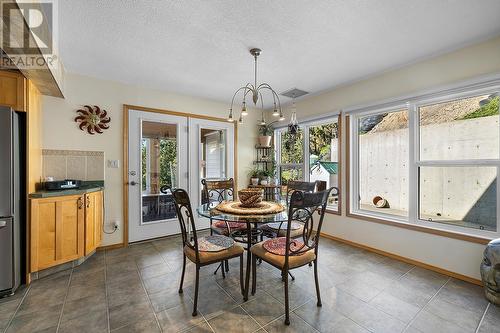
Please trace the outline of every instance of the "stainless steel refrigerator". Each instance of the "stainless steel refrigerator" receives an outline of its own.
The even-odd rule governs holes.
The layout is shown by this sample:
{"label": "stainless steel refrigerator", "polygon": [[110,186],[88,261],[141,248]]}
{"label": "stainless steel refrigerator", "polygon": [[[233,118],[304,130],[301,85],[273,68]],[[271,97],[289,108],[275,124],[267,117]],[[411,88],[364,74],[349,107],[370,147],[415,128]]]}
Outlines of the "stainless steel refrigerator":
{"label": "stainless steel refrigerator", "polygon": [[23,189],[25,170],[24,141],[23,135],[24,130],[25,118],[24,114],[17,113],[11,109],[6,107],[0,107],[0,297],[14,293],[21,282],[21,245],[22,239],[21,234],[24,229],[24,211],[25,206],[24,202],[25,198]]}

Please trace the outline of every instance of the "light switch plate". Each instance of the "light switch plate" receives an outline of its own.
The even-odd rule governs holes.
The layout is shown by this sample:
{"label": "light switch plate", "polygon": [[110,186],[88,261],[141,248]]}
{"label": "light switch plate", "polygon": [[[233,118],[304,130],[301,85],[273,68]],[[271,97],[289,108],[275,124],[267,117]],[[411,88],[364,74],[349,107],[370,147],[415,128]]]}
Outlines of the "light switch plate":
{"label": "light switch plate", "polygon": [[109,160],[107,161],[108,167],[109,168],[119,168],[119,160]]}

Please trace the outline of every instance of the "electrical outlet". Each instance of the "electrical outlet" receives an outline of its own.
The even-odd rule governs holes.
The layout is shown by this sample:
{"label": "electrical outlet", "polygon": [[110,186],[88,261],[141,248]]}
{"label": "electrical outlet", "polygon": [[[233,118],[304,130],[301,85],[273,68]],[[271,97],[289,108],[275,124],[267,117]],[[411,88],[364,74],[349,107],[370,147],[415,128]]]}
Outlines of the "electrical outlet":
{"label": "electrical outlet", "polygon": [[107,161],[108,167],[109,168],[119,168],[120,165],[119,160],[109,160]]}

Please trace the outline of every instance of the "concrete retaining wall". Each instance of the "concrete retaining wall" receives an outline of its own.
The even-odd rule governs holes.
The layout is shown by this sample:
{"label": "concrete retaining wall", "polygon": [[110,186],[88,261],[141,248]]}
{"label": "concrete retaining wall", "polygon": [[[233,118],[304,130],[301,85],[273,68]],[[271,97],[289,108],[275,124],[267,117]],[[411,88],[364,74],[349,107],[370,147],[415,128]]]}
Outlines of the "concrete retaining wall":
{"label": "concrete retaining wall", "polygon": [[[487,228],[496,224],[496,167],[423,167],[420,172],[420,183],[421,217],[435,220],[464,220],[471,223],[483,225]],[[372,197],[379,195],[387,199],[392,209],[403,211],[408,211],[408,129],[396,130],[360,135],[360,203],[365,207],[371,205]],[[490,116],[481,118],[462,120],[426,126],[421,129],[422,150],[421,155],[423,160],[474,159],[499,158],[499,116]]]}

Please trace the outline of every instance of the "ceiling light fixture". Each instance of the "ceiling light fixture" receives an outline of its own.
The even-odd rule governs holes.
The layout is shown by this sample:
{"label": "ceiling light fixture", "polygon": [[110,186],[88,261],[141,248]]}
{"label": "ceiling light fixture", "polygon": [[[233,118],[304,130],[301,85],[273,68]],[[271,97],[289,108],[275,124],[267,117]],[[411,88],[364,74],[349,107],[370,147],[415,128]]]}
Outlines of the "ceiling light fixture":
{"label": "ceiling light fixture", "polygon": [[[255,48],[250,49],[250,53],[254,58],[254,84],[248,83],[244,86],[237,89],[234,94],[231,102],[231,106],[229,111],[229,115],[227,120],[230,122],[234,122],[233,112],[234,98],[241,92],[243,96],[242,108],[241,109],[240,116],[238,120],[239,124],[243,122],[243,117],[248,115],[246,107],[246,98],[248,94],[251,94],[254,105],[256,105],[260,98],[260,100],[262,109],[264,109],[262,94],[263,91],[266,90],[270,91],[273,98],[273,116],[279,117],[279,121],[285,120],[281,107],[280,100],[278,95],[275,91],[270,85],[266,83],[262,83],[257,86],[257,58],[262,53],[261,49]],[[264,121],[265,124],[264,118],[262,113],[261,125]]]}

